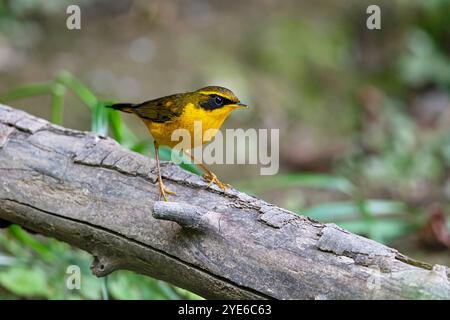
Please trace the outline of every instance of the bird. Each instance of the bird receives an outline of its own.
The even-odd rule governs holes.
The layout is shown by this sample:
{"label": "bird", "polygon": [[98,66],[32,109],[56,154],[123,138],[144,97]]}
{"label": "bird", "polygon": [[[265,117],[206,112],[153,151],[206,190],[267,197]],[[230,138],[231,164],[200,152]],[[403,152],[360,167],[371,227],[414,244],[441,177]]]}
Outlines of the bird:
{"label": "bird", "polygon": [[[179,142],[171,139],[173,132],[178,129],[184,129],[189,132],[191,139],[191,147],[196,148],[199,140],[202,145],[211,141],[232,111],[249,107],[240,101],[232,91],[224,87],[218,86],[207,86],[194,91],[174,94],[150,100],[135,104],[131,103],[118,103],[106,106],[122,112],[136,114],[144,123],[154,140],[155,157],[157,169],[157,177],[160,193],[159,197],[168,202],[167,194],[176,195],[176,193],[166,188],[162,180],[159,156],[159,146],[176,147]],[[213,172],[204,164],[196,160],[190,151],[184,150],[182,151],[203,169],[204,173],[203,177],[208,183],[207,187],[214,183],[224,191],[230,186],[221,182]],[[194,136],[199,133],[195,128],[195,122],[201,122],[201,138]],[[208,130],[209,135],[203,134]]]}

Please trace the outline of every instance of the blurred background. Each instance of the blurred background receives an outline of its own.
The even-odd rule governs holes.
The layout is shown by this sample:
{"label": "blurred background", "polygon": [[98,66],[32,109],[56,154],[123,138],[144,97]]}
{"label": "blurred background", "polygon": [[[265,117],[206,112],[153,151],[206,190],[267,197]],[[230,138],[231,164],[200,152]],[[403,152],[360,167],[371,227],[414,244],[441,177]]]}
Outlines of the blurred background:
{"label": "blurred background", "polygon": [[[236,1],[202,0],[178,1],[108,0],[1,0],[0,5],[0,101],[67,127],[110,135],[130,149],[152,156],[152,145],[145,128],[137,118],[105,110],[106,101],[139,102],[173,93],[193,90],[206,85],[221,85],[231,89],[251,108],[231,114],[224,128],[280,128],[280,173],[275,176],[259,176],[259,166],[213,165],[219,177],[245,192],[322,222],[333,222],[351,231],[389,245],[418,260],[450,265],[450,0],[371,1],[317,0],[312,2],[263,0]],[[0,299],[196,299],[200,297],[166,283],[124,271],[114,273],[105,280],[95,278],[89,271],[91,256],[56,240],[30,234],[14,225],[0,231]],[[83,275],[81,290],[68,290],[66,268],[73,264],[80,266]],[[381,7],[381,30],[368,30],[366,7],[375,3]],[[81,7],[81,30],[68,30],[66,9],[72,3]]]}

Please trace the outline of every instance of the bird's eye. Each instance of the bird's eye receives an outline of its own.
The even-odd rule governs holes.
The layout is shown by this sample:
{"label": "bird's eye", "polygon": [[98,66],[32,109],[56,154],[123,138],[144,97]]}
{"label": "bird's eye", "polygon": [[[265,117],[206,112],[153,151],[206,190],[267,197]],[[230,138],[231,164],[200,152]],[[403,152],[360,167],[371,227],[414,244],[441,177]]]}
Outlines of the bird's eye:
{"label": "bird's eye", "polygon": [[215,96],[214,101],[216,105],[222,105],[223,103],[223,98],[219,96]]}

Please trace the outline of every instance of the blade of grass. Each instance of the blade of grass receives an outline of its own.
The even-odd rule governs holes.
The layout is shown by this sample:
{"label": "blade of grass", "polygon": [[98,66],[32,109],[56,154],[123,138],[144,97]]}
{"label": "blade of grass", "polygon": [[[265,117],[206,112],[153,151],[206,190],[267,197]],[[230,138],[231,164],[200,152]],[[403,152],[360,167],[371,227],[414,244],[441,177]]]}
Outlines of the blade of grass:
{"label": "blade of grass", "polygon": [[52,252],[45,245],[29,234],[18,225],[11,225],[8,230],[17,240],[36,251],[46,262],[52,260],[53,256]]}
{"label": "blade of grass", "polygon": [[98,104],[98,100],[95,94],[86,86],[83,83],[70,73],[66,71],[60,71],[56,77],[56,81],[64,85],[70,89],[82,102],[93,111]]}
{"label": "blade of grass", "polygon": [[52,99],[51,118],[51,122],[60,125],[62,125],[63,121],[64,103],[65,88],[62,84],[56,83],[52,85]]}
{"label": "blade of grass", "polygon": [[142,151],[138,151],[144,146],[143,143],[139,142],[137,138],[134,134],[129,128],[122,120],[118,111],[106,108],[106,105],[108,105],[112,102],[109,101],[104,103],[104,105],[107,111],[108,122],[113,132],[115,138],[119,143],[132,150],[136,152],[143,153]]}
{"label": "blade of grass", "polygon": [[115,139],[121,144],[123,143],[123,128],[124,126],[121,118],[118,112],[117,111],[108,109],[107,113],[108,121],[113,133]]}
{"label": "blade of grass", "polygon": [[203,174],[202,170],[196,165],[191,163],[184,162],[186,161],[190,161],[185,158],[183,158],[182,162],[180,165],[180,167],[188,171],[197,175],[203,175]]}
{"label": "blade of grass", "polygon": [[[147,141],[141,141],[129,147],[131,150],[142,154],[149,154],[154,157],[154,146],[153,142]],[[193,164],[183,155],[179,155],[181,158],[181,162],[180,167],[188,171],[198,175],[202,175],[202,172],[197,165]],[[159,148],[160,159],[167,161],[172,161],[172,152],[170,148],[163,146]],[[175,160],[179,163],[179,157]]]}
{"label": "blade of grass", "polygon": [[95,94],[77,78],[67,71],[62,71],[57,75],[56,80],[60,83],[66,85],[84,104],[90,108],[93,113],[92,130],[97,133],[103,134],[107,134],[107,128],[104,127],[108,123],[110,124],[115,137],[119,143],[129,146],[137,142],[137,140],[133,133],[123,124],[117,111],[107,109],[106,106],[114,102],[110,101],[99,101]]}
{"label": "blade of grass", "polygon": [[153,154],[153,143],[152,143],[148,141],[141,141],[137,143],[136,143],[130,147],[130,150],[143,154],[147,154],[148,153]]}
{"label": "blade of grass", "polygon": [[93,109],[91,123],[91,131],[96,133],[102,135],[106,136],[108,131],[108,110],[105,106],[103,102],[98,102],[94,107]]}
{"label": "blade of grass", "polygon": [[122,135],[122,145],[126,146],[129,150],[131,147],[131,146],[138,143],[138,139],[134,134],[129,128],[128,126],[124,125],[123,124]]}
{"label": "blade of grass", "polygon": [[108,280],[108,276],[106,276],[101,279],[101,292],[102,300],[109,300]]}
{"label": "blade of grass", "polygon": [[23,86],[12,90],[0,96],[0,101],[4,102],[8,102],[10,101],[28,97],[46,94],[52,94],[53,84],[52,82],[45,82],[41,83],[37,83]]}
{"label": "blade of grass", "polygon": [[175,153],[174,154],[175,159],[172,159],[172,150],[169,148],[164,146],[160,148],[159,149],[160,159],[167,161],[171,161],[173,160],[181,164],[179,164],[182,168],[195,174],[200,175],[202,174],[202,171],[194,164],[189,161],[183,154]]}

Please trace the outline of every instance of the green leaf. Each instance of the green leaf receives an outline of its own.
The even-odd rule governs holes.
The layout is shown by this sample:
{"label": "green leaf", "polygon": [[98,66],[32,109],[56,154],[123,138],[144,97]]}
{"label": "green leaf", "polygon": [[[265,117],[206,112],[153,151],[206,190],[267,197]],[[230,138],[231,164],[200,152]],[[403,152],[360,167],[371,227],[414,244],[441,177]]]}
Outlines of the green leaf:
{"label": "green leaf", "polygon": [[322,222],[326,222],[333,221],[340,218],[345,217],[345,218],[352,217],[358,215],[358,209],[353,201],[348,201],[344,202],[333,202],[322,204],[316,205],[307,209],[301,210],[301,214],[312,218]]}
{"label": "green leaf", "polygon": [[[102,292],[102,282],[103,280],[96,277],[90,272],[89,265],[85,268],[82,264],[86,262],[88,265],[89,259],[86,255],[83,260],[79,260],[80,258],[75,261],[65,261],[62,265],[63,272],[57,277],[53,278],[57,281],[57,279],[62,279],[66,281],[68,274],[65,272],[68,265],[72,264],[79,265],[81,269],[81,290],[69,290],[64,287],[64,292],[65,296],[72,294],[75,295],[80,296],[84,299],[98,300],[102,298],[101,294]],[[53,285],[54,290],[60,290],[60,286]],[[55,295],[51,297],[58,299]]]}
{"label": "green leaf", "polygon": [[8,229],[13,236],[19,241],[23,244],[31,248],[37,252],[45,261],[50,261],[53,257],[51,250],[45,245],[36,239],[36,238],[29,234],[18,225],[11,225]]}
{"label": "green leaf", "polygon": [[152,299],[168,299],[173,293],[167,294],[166,289],[162,289],[157,280],[127,271],[120,271],[111,275],[111,277],[108,283],[108,287],[111,294],[112,298],[129,300]]}
{"label": "green leaf", "polygon": [[402,202],[396,201],[386,200],[382,200],[370,199],[372,200],[367,200],[365,201],[366,209],[371,214],[376,216],[381,215],[386,215],[396,213],[404,213],[407,208],[406,204]]}
{"label": "green leaf", "polygon": [[244,189],[252,190],[254,192],[258,192],[270,189],[302,187],[326,189],[340,191],[349,194],[355,190],[354,186],[350,181],[343,177],[323,174],[312,174],[306,173],[304,174],[289,174],[266,177],[262,177],[255,179],[251,182],[241,183],[240,186]]}
{"label": "green leaf", "polygon": [[[351,219],[361,217],[361,210],[359,205],[354,201],[342,201],[340,202],[334,202],[317,205],[307,209],[301,210],[301,214],[311,217],[322,222],[334,221],[338,219]],[[365,209],[370,215],[381,216],[404,212],[406,210],[406,206],[403,202],[384,200],[378,200],[373,199],[364,201]]]}
{"label": "green leaf", "polygon": [[204,300],[204,298],[200,296],[185,289],[177,287],[174,287],[175,291],[184,299],[193,300]]}
{"label": "green leaf", "polygon": [[156,283],[159,289],[164,296],[165,294],[166,299],[174,300],[178,300],[181,298],[171,285],[165,282],[158,280],[156,280]]}
{"label": "green leaf", "polygon": [[375,241],[383,243],[388,243],[393,240],[405,235],[410,232],[414,228],[411,224],[406,221],[401,219],[383,218],[374,220],[371,224],[363,220],[348,221],[338,222],[336,224],[345,229],[353,233],[364,235]]}
{"label": "green leaf", "polygon": [[8,290],[20,296],[29,297],[43,297],[48,298],[51,291],[48,285],[47,273],[42,268],[36,267],[29,268],[19,267],[15,267],[13,268],[9,268],[5,271],[0,271],[0,284]]}

